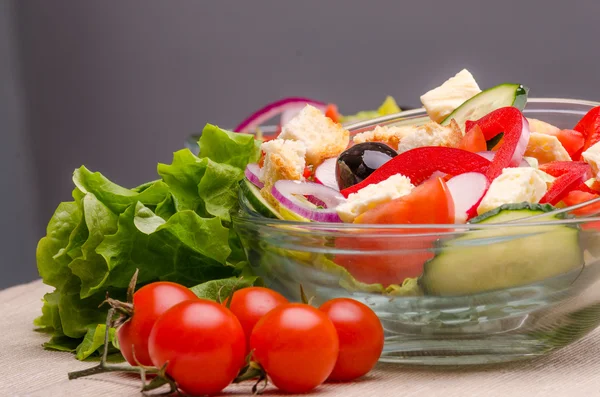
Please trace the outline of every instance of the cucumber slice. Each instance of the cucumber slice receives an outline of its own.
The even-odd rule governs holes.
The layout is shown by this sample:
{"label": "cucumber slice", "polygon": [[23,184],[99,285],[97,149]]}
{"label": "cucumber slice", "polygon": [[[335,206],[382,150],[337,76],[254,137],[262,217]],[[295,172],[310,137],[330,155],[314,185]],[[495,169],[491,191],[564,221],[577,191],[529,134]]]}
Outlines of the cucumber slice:
{"label": "cucumber slice", "polygon": [[523,110],[527,102],[528,88],[522,85],[505,83],[488,89],[480,93],[466,101],[442,121],[441,125],[448,125],[454,118],[464,132],[466,120],[477,120],[493,111],[503,107],[513,106]]}
{"label": "cucumber slice", "polygon": [[247,179],[245,177],[240,183],[240,187],[242,190],[242,192],[256,211],[260,214],[266,217],[276,219],[284,219],[278,211],[269,203],[264,199],[259,189]]}
{"label": "cucumber slice", "polygon": [[[430,295],[448,296],[465,295],[523,285],[536,282],[568,272],[583,265],[583,254],[579,241],[579,231],[577,227],[565,226],[511,226],[509,227],[474,230],[453,239],[439,241],[436,256],[424,265],[424,272],[418,281],[426,293]],[[501,223],[553,211],[553,206],[526,203],[504,205],[473,219],[472,223],[482,224]],[[536,219],[536,222],[561,219],[562,215],[549,214],[547,219]]]}

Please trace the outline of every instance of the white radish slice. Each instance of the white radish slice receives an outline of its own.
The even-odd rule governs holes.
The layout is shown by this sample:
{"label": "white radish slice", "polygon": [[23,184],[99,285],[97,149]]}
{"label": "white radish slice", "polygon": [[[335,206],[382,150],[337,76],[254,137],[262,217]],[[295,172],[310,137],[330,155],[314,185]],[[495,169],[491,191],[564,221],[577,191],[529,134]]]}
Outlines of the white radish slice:
{"label": "white radish slice", "polygon": [[[483,152],[478,152],[477,154],[487,159],[491,162],[494,158],[497,152],[495,151],[481,151]],[[529,167],[531,166],[528,161],[524,158],[522,158],[520,162],[519,167]]]}
{"label": "white radish slice", "polygon": [[337,181],[336,176],[336,168],[337,158],[329,158],[321,163],[315,170],[315,182],[319,183],[326,186],[336,190],[336,191],[340,191]]}
{"label": "white radish slice", "polygon": [[465,223],[468,219],[476,214],[476,209],[486,192],[489,186],[488,180],[484,174],[473,172],[468,172],[456,176],[452,178],[446,183],[454,202],[455,212],[455,223]]}

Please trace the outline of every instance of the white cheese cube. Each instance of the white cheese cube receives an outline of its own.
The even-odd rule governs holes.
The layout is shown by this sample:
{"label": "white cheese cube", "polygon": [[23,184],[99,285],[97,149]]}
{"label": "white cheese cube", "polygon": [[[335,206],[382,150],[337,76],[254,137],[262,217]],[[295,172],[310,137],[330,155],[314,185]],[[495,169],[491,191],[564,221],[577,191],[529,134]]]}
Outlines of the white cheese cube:
{"label": "white cheese cube", "polygon": [[589,164],[592,170],[593,175],[596,179],[600,180],[600,141],[590,147],[582,153],[583,160]]}
{"label": "white cheese cube", "polygon": [[471,73],[468,70],[464,69],[445,82],[440,86],[422,95],[420,99],[429,116],[433,121],[440,122],[466,101],[481,92],[480,88]]}
{"label": "white cheese cube", "polygon": [[360,190],[355,193],[350,194],[345,202],[339,205],[336,209],[341,219],[345,222],[353,222],[356,217],[369,210],[379,205],[409,194],[414,187],[407,176],[396,174],[381,182],[369,185]]}
{"label": "white cheese cube", "polygon": [[477,209],[478,214],[482,214],[498,207],[504,204],[525,202],[536,203],[546,194],[548,187],[546,182],[547,178],[542,171],[533,168],[520,167],[516,168],[505,168],[500,176],[493,180],[488,190]]}

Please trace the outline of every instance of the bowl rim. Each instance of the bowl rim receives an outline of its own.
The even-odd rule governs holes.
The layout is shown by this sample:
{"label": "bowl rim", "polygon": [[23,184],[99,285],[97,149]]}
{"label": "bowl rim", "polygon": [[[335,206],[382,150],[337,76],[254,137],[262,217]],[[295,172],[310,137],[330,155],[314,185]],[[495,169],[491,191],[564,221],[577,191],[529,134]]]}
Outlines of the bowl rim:
{"label": "bowl rim", "polygon": [[[523,218],[518,221],[488,224],[367,224],[314,222],[294,221],[268,218],[256,212],[244,205],[244,197],[240,192],[239,200],[243,214],[232,214],[232,221],[240,223],[250,222],[268,227],[285,226],[314,231],[320,230],[332,232],[337,231],[363,231],[392,230],[415,230],[416,233],[401,233],[407,237],[413,237],[417,234],[423,236],[444,234],[486,229],[493,229],[511,227],[534,227],[568,225],[578,225],[600,221],[600,216],[571,218],[552,221],[530,222],[536,218],[545,218],[549,216],[565,213],[591,205],[600,203],[600,197],[580,204],[558,209],[532,217]],[[413,117],[425,113],[425,109],[421,107],[350,124],[343,126],[352,133],[358,130],[374,127],[379,124],[388,123],[408,117]],[[526,103],[545,104],[552,104],[577,105],[593,107],[600,106],[600,102],[588,100],[564,98],[529,98]],[[438,229],[433,232],[417,232],[424,229]],[[555,111],[559,113],[559,109],[553,109],[549,112]],[[417,123],[418,118],[413,118]]]}

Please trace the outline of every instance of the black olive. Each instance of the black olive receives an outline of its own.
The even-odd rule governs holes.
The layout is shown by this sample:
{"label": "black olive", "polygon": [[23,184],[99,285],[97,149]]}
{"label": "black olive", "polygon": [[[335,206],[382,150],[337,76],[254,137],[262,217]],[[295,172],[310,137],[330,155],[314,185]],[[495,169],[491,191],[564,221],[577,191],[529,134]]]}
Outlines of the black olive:
{"label": "black olive", "polygon": [[336,177],[340,189],[344,189],[359,183],[370,175],[377,169],[385,163],[395,157],[397,153],[394,149],[382,143],[376,142],[366,142],[352,146],[341,154],[338,158],[336,166]]}

